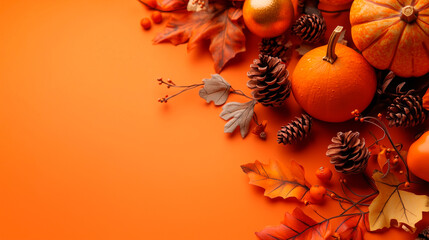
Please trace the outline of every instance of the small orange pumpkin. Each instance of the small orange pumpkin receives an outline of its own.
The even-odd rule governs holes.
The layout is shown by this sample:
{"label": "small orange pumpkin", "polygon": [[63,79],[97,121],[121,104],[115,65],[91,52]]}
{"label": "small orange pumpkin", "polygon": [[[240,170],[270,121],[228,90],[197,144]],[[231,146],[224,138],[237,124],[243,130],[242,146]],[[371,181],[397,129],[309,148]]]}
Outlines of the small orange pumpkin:
{"label": "small orange pumpkin", "polygon": [[343,27],[338,26],[334,31],[329,40],[328,45],[316,48],[305,54],[297,64],[292,76],[292,89],[294,97],[300,106],[309,114],[317,119],[329,122],[342,122],[352,118],[351,112],[355,109],[362,111],[369,105],[375,93],[377,84],[375,72],[374,70],[359,53],[348,47],[341,44],[336,44]]}
{"label": "small orange pumpkin", "polygon": [[413,77],[421,76],[429,72],[429,0],[355,0],[352,5],[350,15],[352,38],[356,46],[371,65],[379,69],[390,69],[397,75],[404,77]]}

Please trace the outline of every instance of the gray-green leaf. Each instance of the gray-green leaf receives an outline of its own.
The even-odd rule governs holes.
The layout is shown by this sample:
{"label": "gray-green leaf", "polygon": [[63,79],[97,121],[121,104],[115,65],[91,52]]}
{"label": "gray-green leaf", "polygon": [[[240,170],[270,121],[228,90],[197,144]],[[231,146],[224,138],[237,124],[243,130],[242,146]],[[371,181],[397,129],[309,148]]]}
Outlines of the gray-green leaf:
{"label": "gray-green leaf", "polygon": [[224,127],[224,133],[232,133],[239,125],[241,136],[244,138],[247,134],[249,130],[250,122],[252,120],[254,112],[254,107],[256,103],[256,100],[251,100],[251,101],[244,103],[232,102],[228,103],[223,107],[223,111],[221,112],[220,117],[225,120],[229,120]]}
{"label": "gray-green leaf", "polygon": [[229,95],[231,85],[227,82],[218,74],[212,74],[212,78],[208,79],[203,79],[204,85],[204,86],[199,92],[200,97],[204,99],[209,103],[213,101],[215,105],[223,105],[226,101]]}

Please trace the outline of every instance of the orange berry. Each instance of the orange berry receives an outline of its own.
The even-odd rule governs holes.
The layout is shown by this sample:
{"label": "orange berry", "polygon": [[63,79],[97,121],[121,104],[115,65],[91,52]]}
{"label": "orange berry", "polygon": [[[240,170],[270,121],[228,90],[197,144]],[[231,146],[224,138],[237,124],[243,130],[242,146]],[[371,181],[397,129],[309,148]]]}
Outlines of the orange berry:
{"label": "orange berry", "polygon": [[395,156],[393,160],[392,161],[393,164],[396,165],[398,164],[399,160],[399,158]]}
{"label": "orange berry", "polygon": [[310,189],[310,196],[313,201],[317,203],[322,201],[326,192],[326,191],[325,187],[318,185],[313,185]]}
{"label": "orange berry", "polygon": [[332,172],[329,168],[321,167],[320,168],[316,170],[316,175],[322,182],[326,182],[325,183],[330,181],[332,177]]}
{"label": "orange berry", "polygon": [[160,24],[162,21],[163,20],[162,13],[158,11],[153,11],[151,15],[151,18],[155,24]]}
{"label": "orange berry", "polygon": [[404,186],[405,188],[409,188],[410,187],[410,183],[409,182],[405,182]]}
{"label": "orange berry", "polygon": [[333,193],[331,193],[330,196],[331,198],[335,198],[337,196]]}
{"label": "orange berry", "polygon": [[149,30],[151,27],[151,23],[149,18],[145,17],[146,18],[142,18],[140,23],[142,27],[146,30]]}

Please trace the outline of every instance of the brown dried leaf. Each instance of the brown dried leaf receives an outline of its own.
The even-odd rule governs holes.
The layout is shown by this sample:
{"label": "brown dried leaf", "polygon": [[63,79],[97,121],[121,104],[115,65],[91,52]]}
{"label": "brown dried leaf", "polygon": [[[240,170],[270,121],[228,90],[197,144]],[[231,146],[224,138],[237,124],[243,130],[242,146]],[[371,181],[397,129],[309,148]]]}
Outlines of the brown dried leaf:
{"label": "brown dried leaf", "polygon": [[387,88],[393,80],[394,79],[396,75],[395,76],[394,72],[390,71],[386,76],[383,81],[381,88],[381,92],[379,93],[385,93],[385,92]]}
{"label": "brown dried leaf", "polygon": [[299,47],[295,49],[298,53],[298,54],[302,56],[306,54],[308,52],[315,48],[316,46],[304,43],[299,46]]}
{"label": "brown dried leaf", "polygon": [[215,71],[219,73],[228,61],[235,57],[236,54],[245,51],[245,36],[243,32],[244,26],[242,19],[242,10],[225,4],[214,3],[209,5],[208,11],[188,12],[184,14],[175,14],[168,23],[164,31],[158,34],[153,40],[155,44],[168,41],[175,45],[182,44],[188,42],[188,51],[207,40],[210,42],[209,50],[215,63]]}
{"label": "brown dried leaf", "polygon": [[220,117],[225,120],[230,120],[225,124],[224,131],[226,133],[232,133],[239,125],[241,136],[244,138],[247,134],[249,130],[250,122],[252,120],[254,112],[254,107],[257,101],[256,100],[252,100],[246,103],[230,102],[223,106],[223,111],[221,112]]}
{"label": "brown dried leaf", "polygon": [[199,92],[199,96],[204,99],[209,103],[213,101],[215,105],[223,105],[226,101],[229,95],[230,91],[231,85],[227,82],[218,74],[213,74],[211,79],[203,79],[204,85],[204,86]]}
{"label": "brown dried leaf", "polygon": [[369,222],[370,230],[374,231],[385,227],[390,228],[392,220],[396,220],[398,225],[405,225],[413,233],[416,229],[415,224],[422,219],[422,212],[429,212],[429,197],[425,195],[417,195],[411,192],[404,191],[397,188],[400,183],[393,173],[389,173],[383,178],[383,173],[376,170],[372,176],[379,191],[379,195],[373,200],[369,207]]}

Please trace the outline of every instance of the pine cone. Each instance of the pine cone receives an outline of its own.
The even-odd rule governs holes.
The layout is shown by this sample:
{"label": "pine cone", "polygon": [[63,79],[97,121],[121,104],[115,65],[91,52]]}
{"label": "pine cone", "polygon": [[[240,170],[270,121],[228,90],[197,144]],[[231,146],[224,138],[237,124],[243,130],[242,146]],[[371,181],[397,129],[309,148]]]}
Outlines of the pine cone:
{"label": "pine cone", "polygon": [[290,58],[291,58],[292,52],[290,48],[293,45],[286,39],[285,35],[280,35],[280,36],[272,38],[263,38],[261,42],[259,44],[259,50],[260,54],[264,55],[268,55],[272,57],[276,57],[281,59],[284,63],[288,63]]}
{"label": "pine cone", "polygon": [[389,122],[389,126],[402,127],[412,127],[421,124],[425,121],[426,115],[425,109],[422,106],[422,100],[420,96],[414,95],[414,91],[412,89],[406,93],[394,99],[392,104],[388,108],[386,118]]}
{"label": "pine cone", "polygon": [[347,133],[338,132],[336,137],[332,138],[333,143],[329,145],[327,150],[326,155],[331,158],[330,162],[334,165],[336,170],[341,173],[348,174],[353,174],[362,172],[366,167],[370,154],[368,148],[365,147],[365,139],[359,139],[359,132],[348,131]]}
{"label": "pine cone", "polygon": [[252,94],[255,99],[259,102],[265,106],[280,106],[284,101],[290,95],[291,87],[291,83],[288,78],[289,74],[285,66],[279,58],[269,56],[260,54],[259,59],[255,59],[250,66],[250,70],[247,74],[250,79],[247,83],[247,86],[251,89],[253,89]]}
{"label": "pine cone", "polygon": [[293,33],[303,40],[311,43],[315,43],[320,41],[323,37],[326,30],[326,26],[325,21],[322,17],[316,14],[313,14],[309,15],[304,15],[299,18],[292,27],[292,29]]}
{"label": "pine cone", "polygon": [[311,129],[312,122],[312,118],[308,115],[306,114],[302,114],[301,118],[296,117],[296,120],[293,121],[287,125],[286,126],[282,126],[277,135],[278,137],[277,141],[279,144],[282,143],[285,145],[295,143],[302,140],[307,137],[308,134]]}
{"label": "pine cone", "polygon": [[422,232],[418,234],[417,238],[414,240],[429,240],[429,227],[426,227]]}

